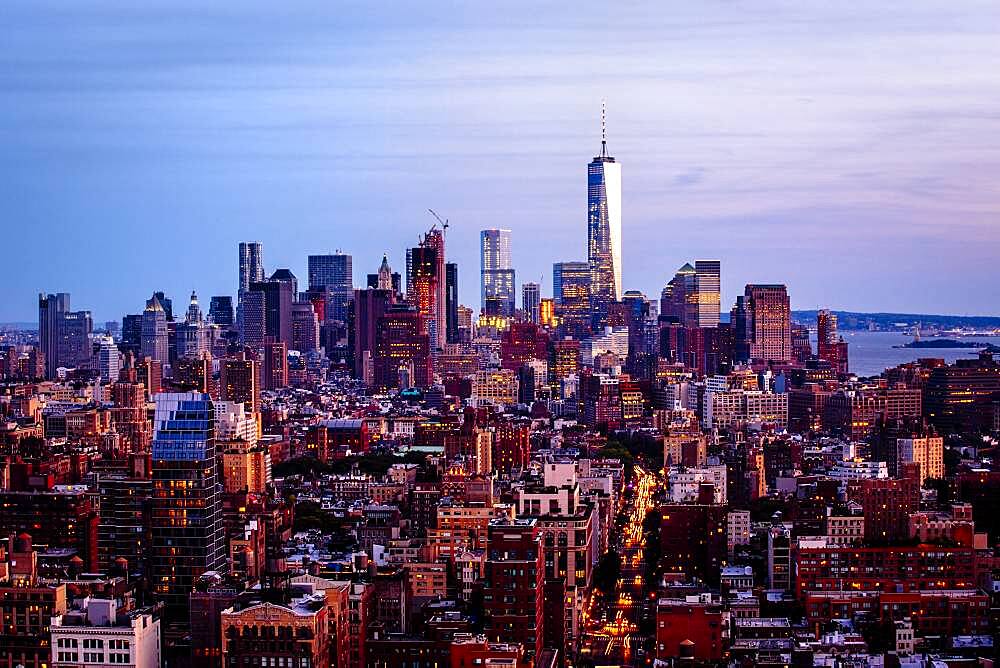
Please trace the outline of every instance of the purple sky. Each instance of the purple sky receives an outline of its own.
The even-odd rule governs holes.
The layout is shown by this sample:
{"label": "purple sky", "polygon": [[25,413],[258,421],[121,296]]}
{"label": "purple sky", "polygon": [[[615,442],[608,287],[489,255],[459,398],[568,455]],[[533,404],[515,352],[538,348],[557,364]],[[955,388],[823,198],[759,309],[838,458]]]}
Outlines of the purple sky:
{"label": "purple sky", "polygon": [[624,287],[655,295],[685,260],[720,258],[726,308],[746,282],[787,282],[794,307],[996,315],[1000,310],[1000,7],[996,2],[882,3],[738,2],[653,3],[337,3],[231,3],[228,9],[201,2],[69,3],[7,1],[0,15],[0,198],[7,251],[0,269],[0,321],[35,320],[37,292],[70,291],[74,308],[90,308],[98,322],[139,311],[153,289],[164,289],[180,304],[193,288],[203,297],[235,293],[237,241],[262,240],[267,270],[286,265],[305,283],[305,255],[339,249],[354,254],[356,282],[378,266],[383,251],[401,271],[405,250],[432,221],[428,207],[450,218],[449,255],[459,262],[462,302],[478,307],[478,230],[498,226],[511,228],[518,283],[543,277],[543,295],[551,293],[551,262],[585,258],[586,164],[599,148],[600,98],[608,98],[609,148],[623,164]]}

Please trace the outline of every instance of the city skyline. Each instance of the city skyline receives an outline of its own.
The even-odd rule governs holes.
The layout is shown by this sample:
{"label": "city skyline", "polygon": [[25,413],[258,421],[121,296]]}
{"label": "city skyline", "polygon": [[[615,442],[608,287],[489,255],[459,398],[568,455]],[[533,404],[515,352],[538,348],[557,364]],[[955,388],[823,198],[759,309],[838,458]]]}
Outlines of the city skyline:
{"label": "city skyline", "polygon": [[[461,303],[475,305],[478,230],[496,226],[539,243],[520,245],[514,269],[549,286],[551,262],[586,257],[583,163],[598,150],[600,98],[608,98],[609,141],[628,168],[623,187],[623,285],[652,297],[689,256],[721,259],[724,305],[732,304],[746,283],[784,281],[796,307],[989,315],[994,310],[980,286],[995,283],[997,236],[991,184],[1000,170],[993,106],[1000,50],[986,28],[993,6],[966,11],[929,4],[895,9],[890,22],[871,11],[774,5],[762,12],[742,6],[681,8],[668,19],[626,9],[617,14],[588,6],[574,20],[548,9],[537,18],[565,24],[549,49],[524,45],[541,30],[487,8],[449,13],[431,7],[424,18],[344,12],[342,27],[320,10],[315,25],[295,13],[265,36],[272,17],[263,6],[217,11],[176,50],[192,6],[149,7],[123,18],[108,10],[77,17],[34,4],[11,8],[4,109],[0,114],[9,149],[0,159],[8,212],[28,246],[46,248],[44,271],[25,253],[9,259],[0,306],[0,321],[32,321],[36,293],[68,291],[100,321],[133,311],[155,289],[172,294],[235,295],[230,248],[246,238],[264,242],[268,267],[288,267],[304,279],[306,255],[339,248],[355,257],[357,286],[388,251],[392,266],[403,266],[404,250],[430,221],[425,209],[432,206],[450,219],[449,246],[462,274]],[[92,55],[81,62],[41,58],[55,43]],[[170,262],[149,262],[147,229],[170,250]],[[585,55],[598,30],[620,45],[614,53]],[[115,265],[97,272],[85,248],[101,248]],[[395,35],[399,46],[370,50],[369,37]],[[414,47],[432,29],[445,53]],[[449,169],[424,171],[416,159],[429,153]],[[146,35],[158,55],[143,58],[147,44],[115,36]],[[527,36],[505,46],[502,38],[523,27]],[[414,53],[413,63],[399,64],[396,49]],[[837,261],[837,282],[829,282],[829,258]],[[919,77],[914,77],[914,53],[923,53]],[[70,93],[78,104],[59,104]],[[519,160],[522,170],[501,166]]]}

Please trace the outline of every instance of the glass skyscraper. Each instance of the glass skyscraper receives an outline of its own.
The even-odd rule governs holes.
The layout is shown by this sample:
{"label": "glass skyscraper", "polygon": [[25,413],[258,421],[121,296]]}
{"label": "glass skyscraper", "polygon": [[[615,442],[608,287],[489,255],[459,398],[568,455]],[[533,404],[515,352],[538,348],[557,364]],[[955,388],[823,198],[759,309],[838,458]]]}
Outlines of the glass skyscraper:
{"label": "glass skyscraper", "polygon": [[502,229],[489,229],[481,231],[481,306],[485,315],[513,316],[515,309],[515,273],[512,266],[511,249],[511,231]]}
{"label": "glass skyscraper", "polygon": [[197,579],[207,571],[220,571],[226,564],[225,539],[222,522],[221,486],[217,479],[213,401],[207,393],[157,393],[154,423],[155,434],[152,445],[153,496],[151,503],[151,519],[150,582],[154,596],[165,603],[167,618],[180,621],[186,619],[188,597]]}
{"label": "glass skyscraper", "polygon": [[590,289],[591,275],[588,262],[558,262],[553,264],[553,295],[556,307],[556,311],[565,333],[581,338],[590,331]]}
{"label": "glass skyscraper", "polygon": [[241,294],[249,290],[250,284],[254,282],[259,282],[264,280],[264,272],[262,260],[262,246],[261,242],[241,242],[239,245],[239,275],[240,285],[239,290]]}
{"label": "glass skyscraper", "polygon": [[622,289],[621,266],[622,258],[621,239],[621,167],[607,151],[602,112],[602,143],[601,152],[588,166],[588,258],[591,277],[590,293],[592,326],[596,329],[606,324],[610,304],[621,299]]}
{"label": "glass skyscraper", "polygon": [[353,298],[353,260],[350,254],[337,254],[315,255],[308,256],[308,285],[309,291],[324,294],[326,302],[325,316],[327,321],[347,322],[351,299]]}

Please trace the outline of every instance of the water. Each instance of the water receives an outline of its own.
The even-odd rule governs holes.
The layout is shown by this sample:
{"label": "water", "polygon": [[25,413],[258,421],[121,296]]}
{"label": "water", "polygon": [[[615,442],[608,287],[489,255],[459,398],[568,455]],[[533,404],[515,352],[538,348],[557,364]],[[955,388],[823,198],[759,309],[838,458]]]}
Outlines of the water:
{"label": "water", "polygon": [[[871,376],[878,375],[887,368],[914,361],[920,358],[940,358],[950,363],[958,359],[972,359],[979,353],[978,349],[970,348],[894,348],[893,346],[904,344],[913,340],[913,336],[909,334],[890,332],[842,331],[841,335],[849,344],[849,370],[859,376]],[[1000,345],[1000,337],[953,337],[962,341],[975,341]],[[815,334],[812,341],[814,353],[816,349]]]}

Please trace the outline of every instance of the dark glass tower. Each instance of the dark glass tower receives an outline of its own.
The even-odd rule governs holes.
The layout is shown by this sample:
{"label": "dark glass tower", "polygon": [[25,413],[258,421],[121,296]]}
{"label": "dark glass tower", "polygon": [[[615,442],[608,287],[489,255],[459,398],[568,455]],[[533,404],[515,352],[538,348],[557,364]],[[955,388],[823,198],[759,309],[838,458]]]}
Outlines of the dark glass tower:
{"label": "dark glass tower", "polygon": [[153,469],[153,494],[150,519],[151,543],[149,558],[151,588],[155,597],[165,603],[167,619],[186,621],[189,595],[198,578],[207,571],[218,571],[224,568],[226,560],[222,520],[221,487],[217,480],[213,404],[208,394],[190,393],[157,393],[152,449]]}
{"label": "dark glass tower", "polygon": [[326,294],[326,320],[346,323],[348,318],[348,309],[353,293],[353,260],[351,255],[338,253],[323,255],[308,255],[308,282],[310,291]]}
{"label": "dark glass tower", "polygon": [[458,321],[458,308],[459,304],[458,289],[458,268],[456,263],[446,263],[446,341],[449,343],[455,343],[459,342]]}

